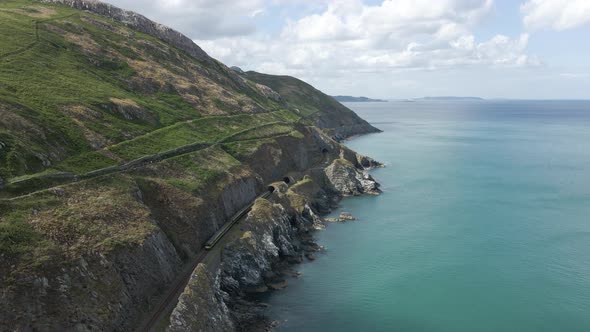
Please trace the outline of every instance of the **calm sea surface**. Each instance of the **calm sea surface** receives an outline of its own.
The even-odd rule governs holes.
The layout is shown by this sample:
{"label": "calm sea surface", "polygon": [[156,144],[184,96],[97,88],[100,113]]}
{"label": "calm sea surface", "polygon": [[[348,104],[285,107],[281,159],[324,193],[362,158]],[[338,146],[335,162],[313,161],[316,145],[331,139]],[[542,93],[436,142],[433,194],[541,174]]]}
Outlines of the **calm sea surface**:
{"label": "calm sea surface", "polygon": [[359,220],[342,224],[330,224],[326,230],[317,233],[318,242],[328,249],[315,260],[297,267],[305,274],[301,279],[288,279],[289,287],[268,297],[268,316],[281,321],[279,331],[590,331],[590,101],[421,101],[417,102],[351,103],[346,105],[385,132],[361,137],[347,142],[348,147],[385,163],[388,167],[371,172],[385,190],[381,196],[345,199],[339,211],[351,211]]}

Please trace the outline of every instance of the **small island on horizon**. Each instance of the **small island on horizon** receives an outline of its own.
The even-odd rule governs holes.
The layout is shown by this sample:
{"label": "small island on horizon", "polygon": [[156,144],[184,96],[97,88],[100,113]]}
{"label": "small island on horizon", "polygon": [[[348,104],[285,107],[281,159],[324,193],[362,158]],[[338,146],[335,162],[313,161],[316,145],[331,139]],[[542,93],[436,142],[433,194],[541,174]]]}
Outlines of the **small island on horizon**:
{"label": "small island on horizon", "polygon": [[350,96],[337,95],[339,96],[332,96],[336,101],[341,102],[387,102],[387,100],[379,99],[374,99],[362,96],[358,97]]}
{"label": "small island on horizon", "polygon": [[480,97],[466,96],[425,96],[427,97],[417,98],[413,100],[468,100],[479,101],[486,100]]}

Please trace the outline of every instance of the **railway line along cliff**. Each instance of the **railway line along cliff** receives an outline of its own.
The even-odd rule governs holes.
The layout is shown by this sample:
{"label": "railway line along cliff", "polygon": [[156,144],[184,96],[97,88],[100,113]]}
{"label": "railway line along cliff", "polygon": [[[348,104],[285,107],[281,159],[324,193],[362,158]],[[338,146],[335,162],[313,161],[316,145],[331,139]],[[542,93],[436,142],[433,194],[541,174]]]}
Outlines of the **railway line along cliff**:
{"label": "railway line along cliff", "polygon": [[[347,137],[379,131],[350,110],[316,89],[296,78],[233,70],[209,56],[186,36],[137,14],[93,0],[12,0],[0,2],[0,29],[15,32],[0,43],[0,219],[0,331],[126,331],[139,329],[152,320],[171,331],[230,330],[245,326],[257,329],[268,325],[246,294],[284,287],[289,265],[310,258],[319,247],[313,242],[312,231],[322,227],[321,215],[330,211],[344,195],[377,194],[380,186],[365,170],[380,164],[345,147],[339,141]],[[209,252],[203,245],[238,213],[251,204],[247,214],[236,223]],[[256,200],[271,187],[274,192]]]}

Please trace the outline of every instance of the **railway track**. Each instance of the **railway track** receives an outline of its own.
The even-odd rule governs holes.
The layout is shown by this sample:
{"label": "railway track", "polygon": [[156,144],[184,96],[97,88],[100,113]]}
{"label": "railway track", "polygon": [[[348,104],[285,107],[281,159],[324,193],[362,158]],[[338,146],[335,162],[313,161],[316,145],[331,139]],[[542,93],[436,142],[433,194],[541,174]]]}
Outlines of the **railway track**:
{"label": "railway track", "polygon": [[211,250],[228,231],[243,217],[250,211],[257,198],[266,198],[270,196],[271,192],[265,192],[257,197],[249,204],[244,208],[236,213],[229,222],[225,223],[210,239],[206,242],[205,247],[206,250]]}
{"label": "railway track", "polygon": [[192,264],[185,268],[181,273],[166,296],[157,304],[156,309],[150,316],[146,323],[137,330],[139,331],[156,331],[157,324],[165,313],[169,310],[169,307],[173,302],[181,294],[189,280],[194,270],[201,261],[207,256],[208,252],[204,251],[197,255]]}
{"label": "railway track", "polygon": [[233,215],[231,219],[222,226],[210,239],[205,246],[205,250],[198,254],[190,265],[184,268],[180,275],[175,281],[172,288],[168,292],[158,303],[148,319],[137,331],[156,331],[158,324],[166,317],[163,316],[174,309],[170,307],[175,304],[178,298],[188,283],[193,272],[196,268],[198,264],[202,262],[211,251],[210,251],[227,233],[234,226],[242,219],[247,216],[255,202],[259,198],[268,198],[271,194],[270,190],[256,197],[253,201]]}

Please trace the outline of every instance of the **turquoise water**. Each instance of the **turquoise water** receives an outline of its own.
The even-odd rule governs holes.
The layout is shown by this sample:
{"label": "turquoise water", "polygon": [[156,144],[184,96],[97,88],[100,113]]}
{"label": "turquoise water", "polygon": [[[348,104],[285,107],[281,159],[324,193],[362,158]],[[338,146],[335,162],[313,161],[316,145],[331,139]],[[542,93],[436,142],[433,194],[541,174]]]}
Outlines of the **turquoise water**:
{"label": "turquoise water", "polygon": [[305,274],[301,279],[288,279],[289,287],[268,297],[268,315],[282,322],[278,331],[590,331],[590,102],[579,101],[561,102],[543,101],[425,102],[356,103],[346,104],[385,132],[355,139],[347,143],[352,149],[386,163],[388,167],[371,172],[385,190],[381,196],[344,199],[341,210],[352,212],[359,220],[342,224],[330,224],[326,230],[317,233],[318,242],[328,249],[314,262],[307,262],[297,268]]}

